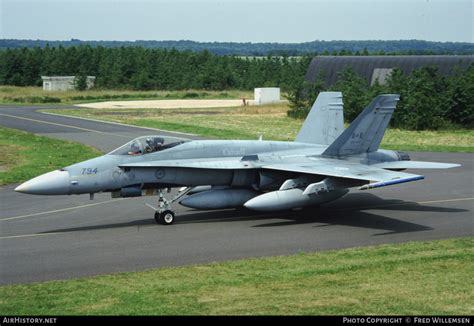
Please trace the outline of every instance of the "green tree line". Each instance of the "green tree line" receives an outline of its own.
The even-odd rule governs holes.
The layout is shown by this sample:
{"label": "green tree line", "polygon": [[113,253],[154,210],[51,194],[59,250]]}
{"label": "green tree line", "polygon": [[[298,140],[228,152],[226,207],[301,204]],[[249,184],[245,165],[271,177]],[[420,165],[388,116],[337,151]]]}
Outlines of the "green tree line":
{"label": "green tree line", "polygon": [[0,51],[0,84],[20,86],[41,86],[41,75],[77,75],[81,76],[92,75],[97,77],[95,84],[97,88],[117,89],[158,90],[200,89],[213,90],[238,89],[251,89],[255,87],[278,86],[284,90],[293,87],[304,75],[312,56],[294,58],[283,56],[268,56],[261,58],[249,58],[233,56],[218,56],[207,51],[195,52],[189,50],[181,51],[174,49],[149,49],[142,47],[127,47],[113,48],[82,46],[76,47],[60,47],[8,49]]}
{"label": "green tree line", "polygon": [[303,78],[288,91],[288,98],[290,102],[289,116],[297,118],[305,118],[319,93],[326,90],[343,91],[344,113],[347,123],[351,121],[379,94],[400,94],[400,100],[391,120],[391,126],[399,128],[417,130],[452,128],[461,127],[474,128],[474,63],[466,70],[456,70],[452,76],[446,77],[439,74],[436,66],[427,66],[415,70],[409,75],[405,74],[399,69],[394,69],[384,84],[375,83],[370,86],[367,80],[356,73],[349,67],[340,73],[338,81],[330,87],[325,86],[320,75],[314,83],[305,82]]}
{"label": "green tree line", "polygon": [[452,76],[446,77],[439,74],[436,67],[424,67],[406,75],[396,68],[383,86],[379,84],[369,85],[367,81],[350,69],[342,71],[336,84],[329,87],[325,86],[321,78],[311,85],[304,81],[304,76],[313,56],[294,57],[280,56],[270,56],[255,58],[215,55],[208,51],[197,52],[172,49],[152,49],[141,47],[125,47],[113,48],[84,46],[58,47],[41,47],[0,50],[0,84],[20,86],[41,86],[41,75],[72,75],[79,76],[76,82],[79,89],[88,74],[96,77],[96,87],[106,89],[167,90],[197,89],[216,90],[237,89],[250,90],[256,87],[276,86],[287,92],[291,107],[288,113],[291,117],[304,118],[319,92],[325,90],[337,90],[343,92],[345,105],[345,119],[351,122],[363,108],[376,96],[383,93],[396,93],[402,95],[391,122],[392,126],[417,130],[426,129],[437,129],[455,126],[474,127],[474,65],[468,69],[456,71]]}
{"label": "green tree line", "polygon": [[46,47],[47,46],[55,47],[62,46],[66,47],[75,46],[90,46],[95,47],[100,46],[108,48],[129,47],[159,48],[166,49],[189,50],[200,52],[206,50],[219,55],[261,56],[272,55],[281,55],[298,56],[308,54],[343,54],[347,55],[382,54],[388,53],[393,54],[416,54],[420,55],[439,54],[474,54],[474,42],[436,42],[420,40],[336,40],[329,41],[319,40],[300,43],[254,43],[246,42],[242,43],[232,42],[198,42],[187,40],[168,40],[164,41],[148,40],[124,41],[88,41],[73,39],[67,41],[3,39],[0,42],[0,48]]}

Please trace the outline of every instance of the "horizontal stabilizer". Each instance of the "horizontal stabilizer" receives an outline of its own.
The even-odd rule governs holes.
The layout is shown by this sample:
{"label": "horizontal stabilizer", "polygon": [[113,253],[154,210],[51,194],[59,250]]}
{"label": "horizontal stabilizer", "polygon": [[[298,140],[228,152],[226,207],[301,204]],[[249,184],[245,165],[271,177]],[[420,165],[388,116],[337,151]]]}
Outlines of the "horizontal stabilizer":
{"label": "horizontal stabilizer", "polygon": [[450,168],[459,167],[461,164],[445,163],[432,162],[414,161],[395,161],[391,162],[378,163],[370,166],[375,167],[385,169],[395,169],[393,170],[402,169],[446,169]]}

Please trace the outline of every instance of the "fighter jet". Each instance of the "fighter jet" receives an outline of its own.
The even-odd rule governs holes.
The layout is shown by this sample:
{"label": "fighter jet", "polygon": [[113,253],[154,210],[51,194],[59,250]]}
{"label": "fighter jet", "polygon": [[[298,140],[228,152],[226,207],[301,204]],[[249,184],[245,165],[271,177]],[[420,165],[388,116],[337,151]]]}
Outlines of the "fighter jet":
{"label": "fighter jet", "polygon": [[[196,209],[208,210],[246,207],[258,211],[271,211],[288,210],[323,204],[338,199],[355,187],[362,191],[425,179],[422,175],[411,174],[400,171],[410,168],[442,169],[456,167],[460,164],[411,161],[409,155],[403,152],[378,149],[400,95],[388,94],[377,96],[344,131],[342,94],[338,92],[321,92],[318,97],[302,127],[294,141],[234,140],[188,140],[166,143],[163,137],[157,136],[139,137],[105,155],[56,170],[37,177],[18,186],[15,191],[30,194],[45,195],[90,194],[91,200],[97,192],[110,192],[113,198],[157,195],[157,206],[148,205],[155,210],[154,218],[158,224],[169,225],[175,221],[175,214],[171,205],[178,201],[182,205]],[[179,188],[178,194],[172,199],[165,198],[172,188]]]}

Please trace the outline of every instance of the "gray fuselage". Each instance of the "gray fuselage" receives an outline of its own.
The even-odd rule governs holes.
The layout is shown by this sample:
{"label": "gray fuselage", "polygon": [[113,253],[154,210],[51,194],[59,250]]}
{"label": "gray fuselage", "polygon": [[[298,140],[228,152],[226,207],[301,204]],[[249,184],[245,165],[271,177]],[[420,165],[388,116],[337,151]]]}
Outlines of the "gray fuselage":
{"label": "gray fuselage", "polygon": [[[70,185],[68,193],[72,194],[91,193],[107,191],[116,191],[122,188],[137,186],[145,188],[156,188],[205,185],[244,187],[253,187],[263,191],[277,187],[288,176],[269,172],[264,175],[255,168],[235,169],[200,169],[172,167],[133,169],[133,172],[118,166],[125,164],[151,161],[184,160],[195,160],[213,158],[241,160],[247,158],[252,161],[252,156],[258,156],[259,164],[296,162],[304,157],[321,155],[326,146],[294,142],[269,141],[221,140],[203,140],[201,141],[190,141],[162,151],[139,155],[121,155],[109,154],[63,168],[69,173]],[[380,151],[350,157],[350,160],[367,164],[398,160],[399,154],[393,151],[378,150]]]}

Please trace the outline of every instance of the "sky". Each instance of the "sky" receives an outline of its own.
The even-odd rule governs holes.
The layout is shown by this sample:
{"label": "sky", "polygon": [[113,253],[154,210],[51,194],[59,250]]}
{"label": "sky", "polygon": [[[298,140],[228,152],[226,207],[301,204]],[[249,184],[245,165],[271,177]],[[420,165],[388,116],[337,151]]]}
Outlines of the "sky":
{"label": "sky", "polygon": [[474,15],[473,0],[334,0],[330,1],[312,0],[173,0],[118,0],[0,0],[0,38],[59,40],[79,39],[84,40],[189,40],[205,42],[266,42],[295,43],[319,40],[385,40],[416,39],[432,41],[474,42]]}

